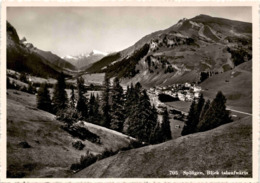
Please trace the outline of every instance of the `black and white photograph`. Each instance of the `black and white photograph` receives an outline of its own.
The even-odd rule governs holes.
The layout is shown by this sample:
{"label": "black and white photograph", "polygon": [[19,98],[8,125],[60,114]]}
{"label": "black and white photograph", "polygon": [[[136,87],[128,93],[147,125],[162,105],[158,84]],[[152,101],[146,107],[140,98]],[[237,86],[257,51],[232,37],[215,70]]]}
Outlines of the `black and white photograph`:
{"label": "black and white photograph", "polygon": [[5,75],[6,120],[1,122],[6,124],[5,133],[6,138],[5,143],[6,163],[3,170],[7,180],[25,181],[29,178],[67,178],[71,180],[75,178],[164,178],[171,179],[186,178],[192,180],[196,178],[254,178],[254,162],[259,160],[253,156],[253,67],[255,60],[253,52],[260,49],[254,46],[253,31],[253,6],[243,6],[105,6],[6,6],[5,32],[6,37],[5,46]]}

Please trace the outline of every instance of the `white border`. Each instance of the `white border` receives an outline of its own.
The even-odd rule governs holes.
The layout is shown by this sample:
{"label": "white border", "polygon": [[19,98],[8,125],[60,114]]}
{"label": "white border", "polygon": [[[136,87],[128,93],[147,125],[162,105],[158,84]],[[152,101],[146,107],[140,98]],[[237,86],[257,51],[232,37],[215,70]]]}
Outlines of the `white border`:
{"label": "white border", "polygon": [[[241,183],[250,182],[255,183],[259,182],[259,164],[258,166],[259,158],[258,154],[259,150],[259,101],[259,88],[258,84],[260,80],[259,71],[260,66],[259,61],[259,3],[255,2],[221,1],[192,1],[186,2],[179,0],[177,2],[157,1],[150,2],[142,0],[129,2],[129,0],[124,1],[120,0],[116,2],[114,1],[95,1],[83,2],[79,0],[72,2],[57,1],[53,2],[44,2],[40,0],[37,2],[27,2],[19,0],[15,2],[2,2],[1,7],[1,51],[0,74],[1,78],[0,93],[0,105],[1,135],[0,162],[1,166],[0,171],[0,182],[100,182],[149,182],[155,183],[156,182],[232,182]],[[198,6],[196,7],[211,6],[252,6],[253,38],[253,109],[253,178],[167,178],[163,179],[159,178],[155,179],[137,178],[111,179],[75,178],[28,178],[16,179],[6,178],[6,43],[6,7],[16,7],[29,6],[33,7],[42,6],[48,7],[53,6],[57,6],[66,7],[71,6],[75,7],[80,6],[105,6],[109,7],[120,6],[139,6],[143,7],[147,6],[154,7],[156,6],[161,7],[169,6],[182,7]]]}

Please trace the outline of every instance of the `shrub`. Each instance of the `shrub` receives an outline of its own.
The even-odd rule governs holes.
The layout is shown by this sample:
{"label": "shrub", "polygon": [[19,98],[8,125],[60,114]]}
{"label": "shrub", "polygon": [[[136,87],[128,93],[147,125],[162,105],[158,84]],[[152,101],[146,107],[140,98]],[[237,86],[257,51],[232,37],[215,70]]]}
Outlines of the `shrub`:
{"label": "shrub", "polygon": [[96,162],[97,160],[97,156],[94,155],[88,151],[87,150],[86,155],[81,156],[80,161],[77,163],[71,165],[70,169],[76,171],[83,169]]}
{"label": "shrub", "polygon": [[97,156],[98,160],[100,160],[114,155],[118,153],[120,151],[118,150],[119,151],[114,151],[106,149],[105,150],[102,154],[98,155]]}
{"label": "shrub", "polygon": [[69,125],[71,125],[75,122],[80,118],[80,115],[75,108],[67,108],[63,110],[59,110],[57,113],[57,119],[64,122]]}
{"label": "shrub", "polygon": [[73,142],[72,145],[75,149],[81,150],[86,146],[80,141],[75,141],[77,142]]}
{"label": "shrub", "polygon": [[97,135],[89,131],[88,129],[81,127],[73,125],[66,125],[68,124],[61,126],[62,129],[66,131],[74,137],[78,138],[84,141],[84,140],[88,140],[93,143],[100,144],[101,144],[100,139],[101,138]]}
{"label": "shrub", "polygon": [[20,75],[19,80],[25,83],[28,83],[27,77],[25,73],[22,72]]}
{"label": "shrub", "polygon": [[18,145],[19,147],[24,148],[31,148],[31,145],[27,144],[29,143],[25,141],[24,142],[20,142]]}

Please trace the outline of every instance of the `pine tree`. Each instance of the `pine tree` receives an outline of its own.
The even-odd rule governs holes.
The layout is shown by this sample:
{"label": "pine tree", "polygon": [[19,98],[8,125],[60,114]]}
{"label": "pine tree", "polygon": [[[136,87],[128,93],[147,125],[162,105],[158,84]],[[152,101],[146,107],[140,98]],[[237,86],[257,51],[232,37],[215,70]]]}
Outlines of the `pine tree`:
{"label": "pine tree", "polygon": [[68,125],[71,125],[79,119],[81,118],[81,116],[78,112],[75,105],[76,102],[75,97],[74,88],[75,87],[71,86],[71,94],[69,102],[69,105],[65,108],[67,109],[61,110],[55,115],[57,115],[57,119],[64,122]]}
{"label": "pine tree", "polygon": [[157,123],[157,122],[154,118],[152,109],[149,98],[145,90],[144,90],[141,95],[135,109],[129,117],[129,125],[127,131],[128,134],[144,142],[149,142],[151,138],[151,135]]}
{"label": "pine tree", "polygon": [[94,117],[94,123],[97,124],[101,125],[101,121],[100,106],[100,101],[98,93],[97,96],[95,98],[94,107],[93,105]]}
{"label": "pine tree", "polygon": [[182,136],[192,133],[193,129],[192,128],[192,124],[193,124],[196,117],[196,103],[194,99],[192,103],[193,104],[191,104],[187,119],[187,120],[184,126],[181,134]]}
{"label": "pine tree", "polygon": [[106,126],[104,127],[110,128],[111,118],[111,108],[109,103],[110,95],[110,82],[108,77],[106,75],[105,78],[105,89],[103,93],[103,106],[102,104],[103,117],[102,126]]}
{"label": "pine tree", "polygon": [[84,79],[81,77],[80,76],[77,80],[77,84],[78,96],[77,106],[77,110],[80,114],[83,119],[87,119],[88,115],[88,107],[87,102],[88,102],[86,97],[84,95],[86,91],[85,87],[84,86]]}
{"label": "pine tree", "polygon": [[89,109],[88,114],[88,121],[92,123],[96,123],[96,119],[95,119],[97,114],[95,113],[98,112],[95,108],[96,106],[96,98],[93,93],[91,93],[88,106]]}
{"label": "pine tree", "polygon": [[136,104],[136,101],[138,101],[138,97],[137,99],[136,96],[134,94],[134,87],[132,82],[130,86],[131,87],[127,86],[127,89],[125,97],[126,101],[125,102],[125,108],[126,116],[130,116],[131,113],[135,104]]}
{"label": "pine tree", "polygon": [[65,90],[66,88],[65,77],[63,73],[61,73],[58,78],[57,84],[55,85],[54,92],[53,100],[54,110],[55,113],[58,113],[58,111],[63,110],[67,107],[67,102],[68,102],[66,90]]}
{"label": "pine tree", "polygon": [[229,115],[229,111],[227,110],[226,109],[226,104],[225,106],[226,100],[226,99],[224,95],[223,95],[221,91],[219,91],[216,96],[214,100],[212,102],[209,108],[205,114],[203,118],[198,125],[197,128],[199,132],[206,131],[217,127],[224,124],[228,123],[232,121]]}
{"label": "pine tree", "polygon": [[182,135],[186,135],[191,134],[197,132],[197,126],[200,120],[201,113],[204,105],[205,101],[203,97],[203,94],[201,94],[198,100],[197,105],[195,99],[192,104],[189,112],[187,121],[183,129],[182,134]]}
{"label": "pine tree", "polygon": [[51,103],[50,94],[46,83],[42,83],[44,84],[41,84],[37,94],[37,108],[50,112],[52,112],[52,107]]}
{"label": "pine tree", "polygon": [[93,93],[91,93],[89,101],[89,113],[88,113],[90,118],[91,116],[93,119],[94,113],[94,107],[95,101],[95,97]]}
{"label": "pine tree", "polygon": [[166,141],[172,139],[171,130],[170,125],[169,114],[166,108],[165,109],[163,113],[163,118],[161,126],[161,128],[163,136],[163,141]]}
{"label": "pine tree", "polygon": [[151,134],[150,143],[151,144],[155,144],[163,142],[163,136],[160,123],[158,121],[157,123]]}
{"label": "pine tree", "polygon": [[112,99],[111,122],[111,129],[113,129],[120,132],[123,130],[123,126],[125,118],[124,111],[124,98],[123,89],[120,85],[118,77],[117,79],[116,77],[113,84],[112,95]]}
{"label": "pine tree", "polygon": [[191,129],[190,133],[195,133],[197,130],[197,126],[200,120],[200,116],[203,109],[203,107],[205,102],[205,98],[204,100],[203,94],[201,94],[198,100],[198,103],[196,104],[195,111],[195,119],[194,119],[192,124],[191,125],[190,129]]}

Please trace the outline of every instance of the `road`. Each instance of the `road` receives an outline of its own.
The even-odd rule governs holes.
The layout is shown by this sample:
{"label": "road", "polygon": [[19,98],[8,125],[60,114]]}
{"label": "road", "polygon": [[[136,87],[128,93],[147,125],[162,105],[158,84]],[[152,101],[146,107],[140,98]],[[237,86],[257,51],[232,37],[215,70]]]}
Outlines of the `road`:
{"label": "road", "polygon": [[239,113],[252,116],[252,114],[250,113],[248,113],[241,111],[236,110],[228,108],[226,109],[228,110]]}
{"label": "road", "polygon": [[[232,109],[228,107],[226,109],[230,111],[242,114],[252,116],[252,114],[250,113],[245,112]],[[187,115],[188,115],[188,113],[183,111],[184,110],[178,109],[172,106],[166,105],[168,107],[168,111],[170,109],[174,109],[178,111],[180,111]]]}

